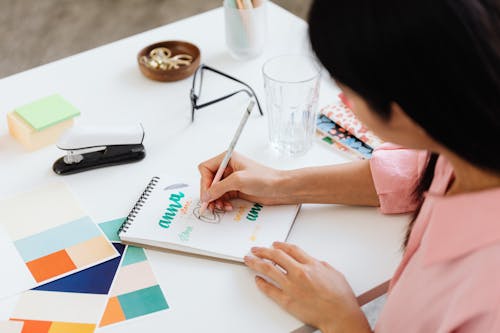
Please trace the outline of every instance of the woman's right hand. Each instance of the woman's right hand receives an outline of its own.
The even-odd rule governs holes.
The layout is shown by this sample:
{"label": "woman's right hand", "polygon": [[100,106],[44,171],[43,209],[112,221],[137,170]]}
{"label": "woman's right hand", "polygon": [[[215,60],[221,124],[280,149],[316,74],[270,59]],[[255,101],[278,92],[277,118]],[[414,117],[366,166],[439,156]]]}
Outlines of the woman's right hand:
{"label": "woman's right hand", "polygon": [[220,182],[211,185],[219,166],[224,158],[225,152],[202,163],[198,167],[201,175],[200,194],[201,201],[209,203],[209,209],[213,210],[214,208],[228,210],[232,210],[231,199],[238,198],[260,203],[266,205],[280,204],[280,190],[279,185],[283,172],[260,164],[234,151]]}

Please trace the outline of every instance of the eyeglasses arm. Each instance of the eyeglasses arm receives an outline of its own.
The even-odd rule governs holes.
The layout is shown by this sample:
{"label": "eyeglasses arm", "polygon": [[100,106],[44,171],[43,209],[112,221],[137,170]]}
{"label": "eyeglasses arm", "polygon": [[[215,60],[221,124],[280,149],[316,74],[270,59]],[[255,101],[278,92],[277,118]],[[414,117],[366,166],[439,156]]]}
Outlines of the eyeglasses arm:
{"label": "eyeglasses arm", "polygon": [[[249,89],[256,100],[260,115],[263,116],[263,112],[261,107],[260,102],[255,92],[251,86],[244,82],[234,77],[229,75],[209,66],[203,64],[199,66],[200,71],[203,71],[203,69],[209,70],[227,78],[237,82],[243,85]],[[229,97],[244,90],[240,90],[228,96]],[[225,99],[224,98],[217,100],[219,101],[223,99]]]}
{"label": "eyeglasses arm", "polygon": [[196,109],[199,109],[216,103],[226,99],[235,95],[242,92],[246,93],[249,97],[251,97],[253,96],[250,92],[245,89],[241,89],[232,93],[219,98],[213,100],[200,105],[195,106]]}

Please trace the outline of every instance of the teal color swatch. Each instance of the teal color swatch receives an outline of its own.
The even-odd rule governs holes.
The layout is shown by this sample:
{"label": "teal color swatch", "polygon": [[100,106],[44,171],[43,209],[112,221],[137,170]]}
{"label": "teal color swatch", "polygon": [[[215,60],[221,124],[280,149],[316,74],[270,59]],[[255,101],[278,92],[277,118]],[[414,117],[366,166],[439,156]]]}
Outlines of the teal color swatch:
{"label": "teal color swatch", "polygon": [[15,109],[15,112],[33,128],[37,131],[40,131],[51,126],[79,115],[80,111],[61,96],[57,94],[49,96]]}
{"label": "teal color swatch", "polygon": [[118,236],[118,231],[121,226],[125,220],[125,218],[121,218],[109,221],[100,223],[99,226],[111,242],[121,242],[120,238]]}
{"label": "teal color swatch", "polygon": [[121,266],[125,266],[140,262],[147,260],[145,253],[143,248],[141,248],[133,246],[128,246],[124,255]]}
{"label": "teal color swatch", "polygon": [[83,218],[49,229],[40,233],[17,240],[14,244],[25,262],[28,262],[67,248],[79,244],[83,242],[102,235],[99,229],[88,216]]}
{"label": "teal color swatch", "polygon": [[169,308],[159,285],[150,287],[118,296],[117,297],[121,306],[126,319],[130,319],[167,309]]}

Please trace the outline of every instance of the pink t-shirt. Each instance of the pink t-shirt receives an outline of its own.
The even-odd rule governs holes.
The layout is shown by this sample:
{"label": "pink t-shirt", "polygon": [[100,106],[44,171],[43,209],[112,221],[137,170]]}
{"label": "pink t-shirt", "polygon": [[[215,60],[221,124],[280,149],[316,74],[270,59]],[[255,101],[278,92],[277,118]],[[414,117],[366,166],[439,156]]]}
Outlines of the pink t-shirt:
{"label": "pink t-shirt", "polygon": [[[376,333],[397,332],[411,333],[416,332],[500,332],[500,188],[449,196],[443,196],[454,176],[451,164],[442,155],[438,160],[433,181],[416,220],[402,260],[392,279],[387,300],[376,326]],[[399,213],[415,211],[416,206],[411,194],[421,174],[427,158],[427,152],[413,151],[387,144],[380,147],[374,154],[370,166],[383,213]]]}

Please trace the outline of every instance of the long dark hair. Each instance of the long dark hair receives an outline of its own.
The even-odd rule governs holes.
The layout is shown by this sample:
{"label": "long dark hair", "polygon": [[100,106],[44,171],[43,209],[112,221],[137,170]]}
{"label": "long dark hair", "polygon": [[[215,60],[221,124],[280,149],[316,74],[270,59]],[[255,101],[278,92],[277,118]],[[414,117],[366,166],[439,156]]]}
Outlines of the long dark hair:
{"label": "long dark hair", "polygon": [[[380,117],[386,119],[390,117],[390,103],[395,102],[434,139],[461,157],[478,166],[491,171],[500,172],[500,161],[496,136],[500,133],[500,0],[424,0],[412,1],[390,0],[315,0],[309,13],[309,34],[312,47],[320,61],[334,78],[360,94]],[[430,186],[437,155],[432,155],[427,170],[414,191],[421,200],[422,193]]]}

